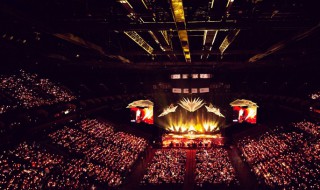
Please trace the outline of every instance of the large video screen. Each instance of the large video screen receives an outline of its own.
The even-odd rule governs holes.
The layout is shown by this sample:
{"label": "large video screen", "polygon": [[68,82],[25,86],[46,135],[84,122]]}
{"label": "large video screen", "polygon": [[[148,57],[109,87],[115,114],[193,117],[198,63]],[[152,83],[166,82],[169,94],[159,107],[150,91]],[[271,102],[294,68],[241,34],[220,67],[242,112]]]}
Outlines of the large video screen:
{"label": "large video screen", "polygon": [[153,107],[140,108],[138,107],[132,107],[131,109],[130,107],[131,115],[131,122],[138,123],[143,123],[152,124],[154,123],[153,114]]}
{"label": "large video screen", "polygon": [[241,123],[245,122],[247,123],[256,124],[257,120],[257,107],[250,107],[238,106],[234,106],[233,109],[233,122]]}

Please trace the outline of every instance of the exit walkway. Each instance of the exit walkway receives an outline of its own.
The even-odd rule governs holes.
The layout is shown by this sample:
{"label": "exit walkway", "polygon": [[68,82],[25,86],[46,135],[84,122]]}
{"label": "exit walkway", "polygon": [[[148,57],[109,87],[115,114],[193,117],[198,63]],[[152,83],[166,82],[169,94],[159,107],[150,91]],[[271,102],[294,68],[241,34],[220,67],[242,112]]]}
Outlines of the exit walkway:
{"label": "exit walkway", "polygon": [[193,190],[195,186],[195,177],[196,161],[196,157],[195,159],[196,154],[196,150],[187,150],[186,170],[184,185],[183,188],[183,190]]}

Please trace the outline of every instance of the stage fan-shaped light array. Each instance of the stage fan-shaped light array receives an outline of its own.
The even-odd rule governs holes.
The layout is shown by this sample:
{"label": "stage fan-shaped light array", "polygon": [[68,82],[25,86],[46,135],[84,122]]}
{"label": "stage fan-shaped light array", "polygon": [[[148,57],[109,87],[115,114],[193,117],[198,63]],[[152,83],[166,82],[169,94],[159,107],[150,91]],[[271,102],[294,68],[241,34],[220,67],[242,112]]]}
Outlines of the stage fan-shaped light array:
{"label": "stage fan-shaped light array", "polygon": [[209,106],[205,106],[208,112],[211,112],[215,114],[220,117],[225,117],[223,114],[222,115],[219,108],[215,108],[211,103]]}
{"label": "stage fan-shaped light array", "polygon": [[164,109],[164,111],[157,117],[161,117],[173,112],[175,112],[178,106],[174,106],[172,103],[169,107]]}
{"label": "stage fan-shaped light array", "polygon": [[128,104],[127,108],[140,107],[153,107],[154,103],[149,100],[138,100],[133,102],[132,102],[129,104]]}
{"label": "stage fan-shaped light array", "polygon": [[194,112],[203,106],[205,103],[202,102],[204,101],[199,98],[193,99],[186,98],[182,98],[184,99],[180,100],[180,104],[179,102],[178,104],[185,109],[190,112]]}

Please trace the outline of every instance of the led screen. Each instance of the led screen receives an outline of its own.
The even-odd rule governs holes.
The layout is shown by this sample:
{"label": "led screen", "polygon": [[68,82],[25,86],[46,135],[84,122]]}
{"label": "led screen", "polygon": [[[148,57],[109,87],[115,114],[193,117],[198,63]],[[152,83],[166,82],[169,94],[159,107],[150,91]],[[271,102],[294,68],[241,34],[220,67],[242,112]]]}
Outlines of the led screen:
{"label": "led screen", "polygon": [[153,107],[148,107],[142,108],[136,107],[132,107],[131,109],[130,107],[131,113],[131,122],[138,123],[143,123],[152,124],[154,123],[153,114]]}
{"label": "led screen", "polygon": [[256,124],[257,116],[257,107],[250,107],[238,106],[234,106],[233,109],[233,122],[241,123],[245,122],[253,124]]}
{"label": "led screen", "polygon": [[180,79],[181,78],[180,74],[172,74],[171,77],[171,79]]}

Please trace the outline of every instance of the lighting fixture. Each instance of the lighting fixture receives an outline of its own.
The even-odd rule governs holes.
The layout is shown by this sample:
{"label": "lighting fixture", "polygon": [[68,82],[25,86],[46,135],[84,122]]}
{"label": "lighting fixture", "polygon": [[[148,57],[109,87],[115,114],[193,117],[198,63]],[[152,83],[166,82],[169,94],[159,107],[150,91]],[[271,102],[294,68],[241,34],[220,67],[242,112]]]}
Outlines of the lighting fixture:
{"label": "lighting fixture", "polygon": [[134,31],[124,31],[124,35],[125,34],[135,42],[146,51],[150,54],[152,54],[152,53],[154,49],[136,32]]}
{"label": "lighting fixture", "polygon": [[220,117],[225,117],[222,113],[221,115],[220,109],[215,107],[211,104],[209,106],[205,106],[208,112],[214,113],[215,114]]}
{"label": "lighting fixture", "polygon": [[161,117],[167,115],[167,114],[175,112],[178,106],[174,106],[172,103],[169,107],[164,109],[164,111],[157,117]]}
{"label": "lighting fixture", "polygon": [[191,62],[191,58],[189,45],[188,36],[186,28],[186,24],[185,19],[183,4],[182,0],[171,0],[171,8],[174,19],[178,33],[178,34],[182,48],[185,58],[186,62],[189,63]]}
{"label": "lighting fixture", "polygon": [[236,29],[231,31],[230,31],[228,35],[225,38],[221,44],[219,48],[221,54],[223,54],[225,51],[234,40],[239,33],[240,31],[240,29]]}

